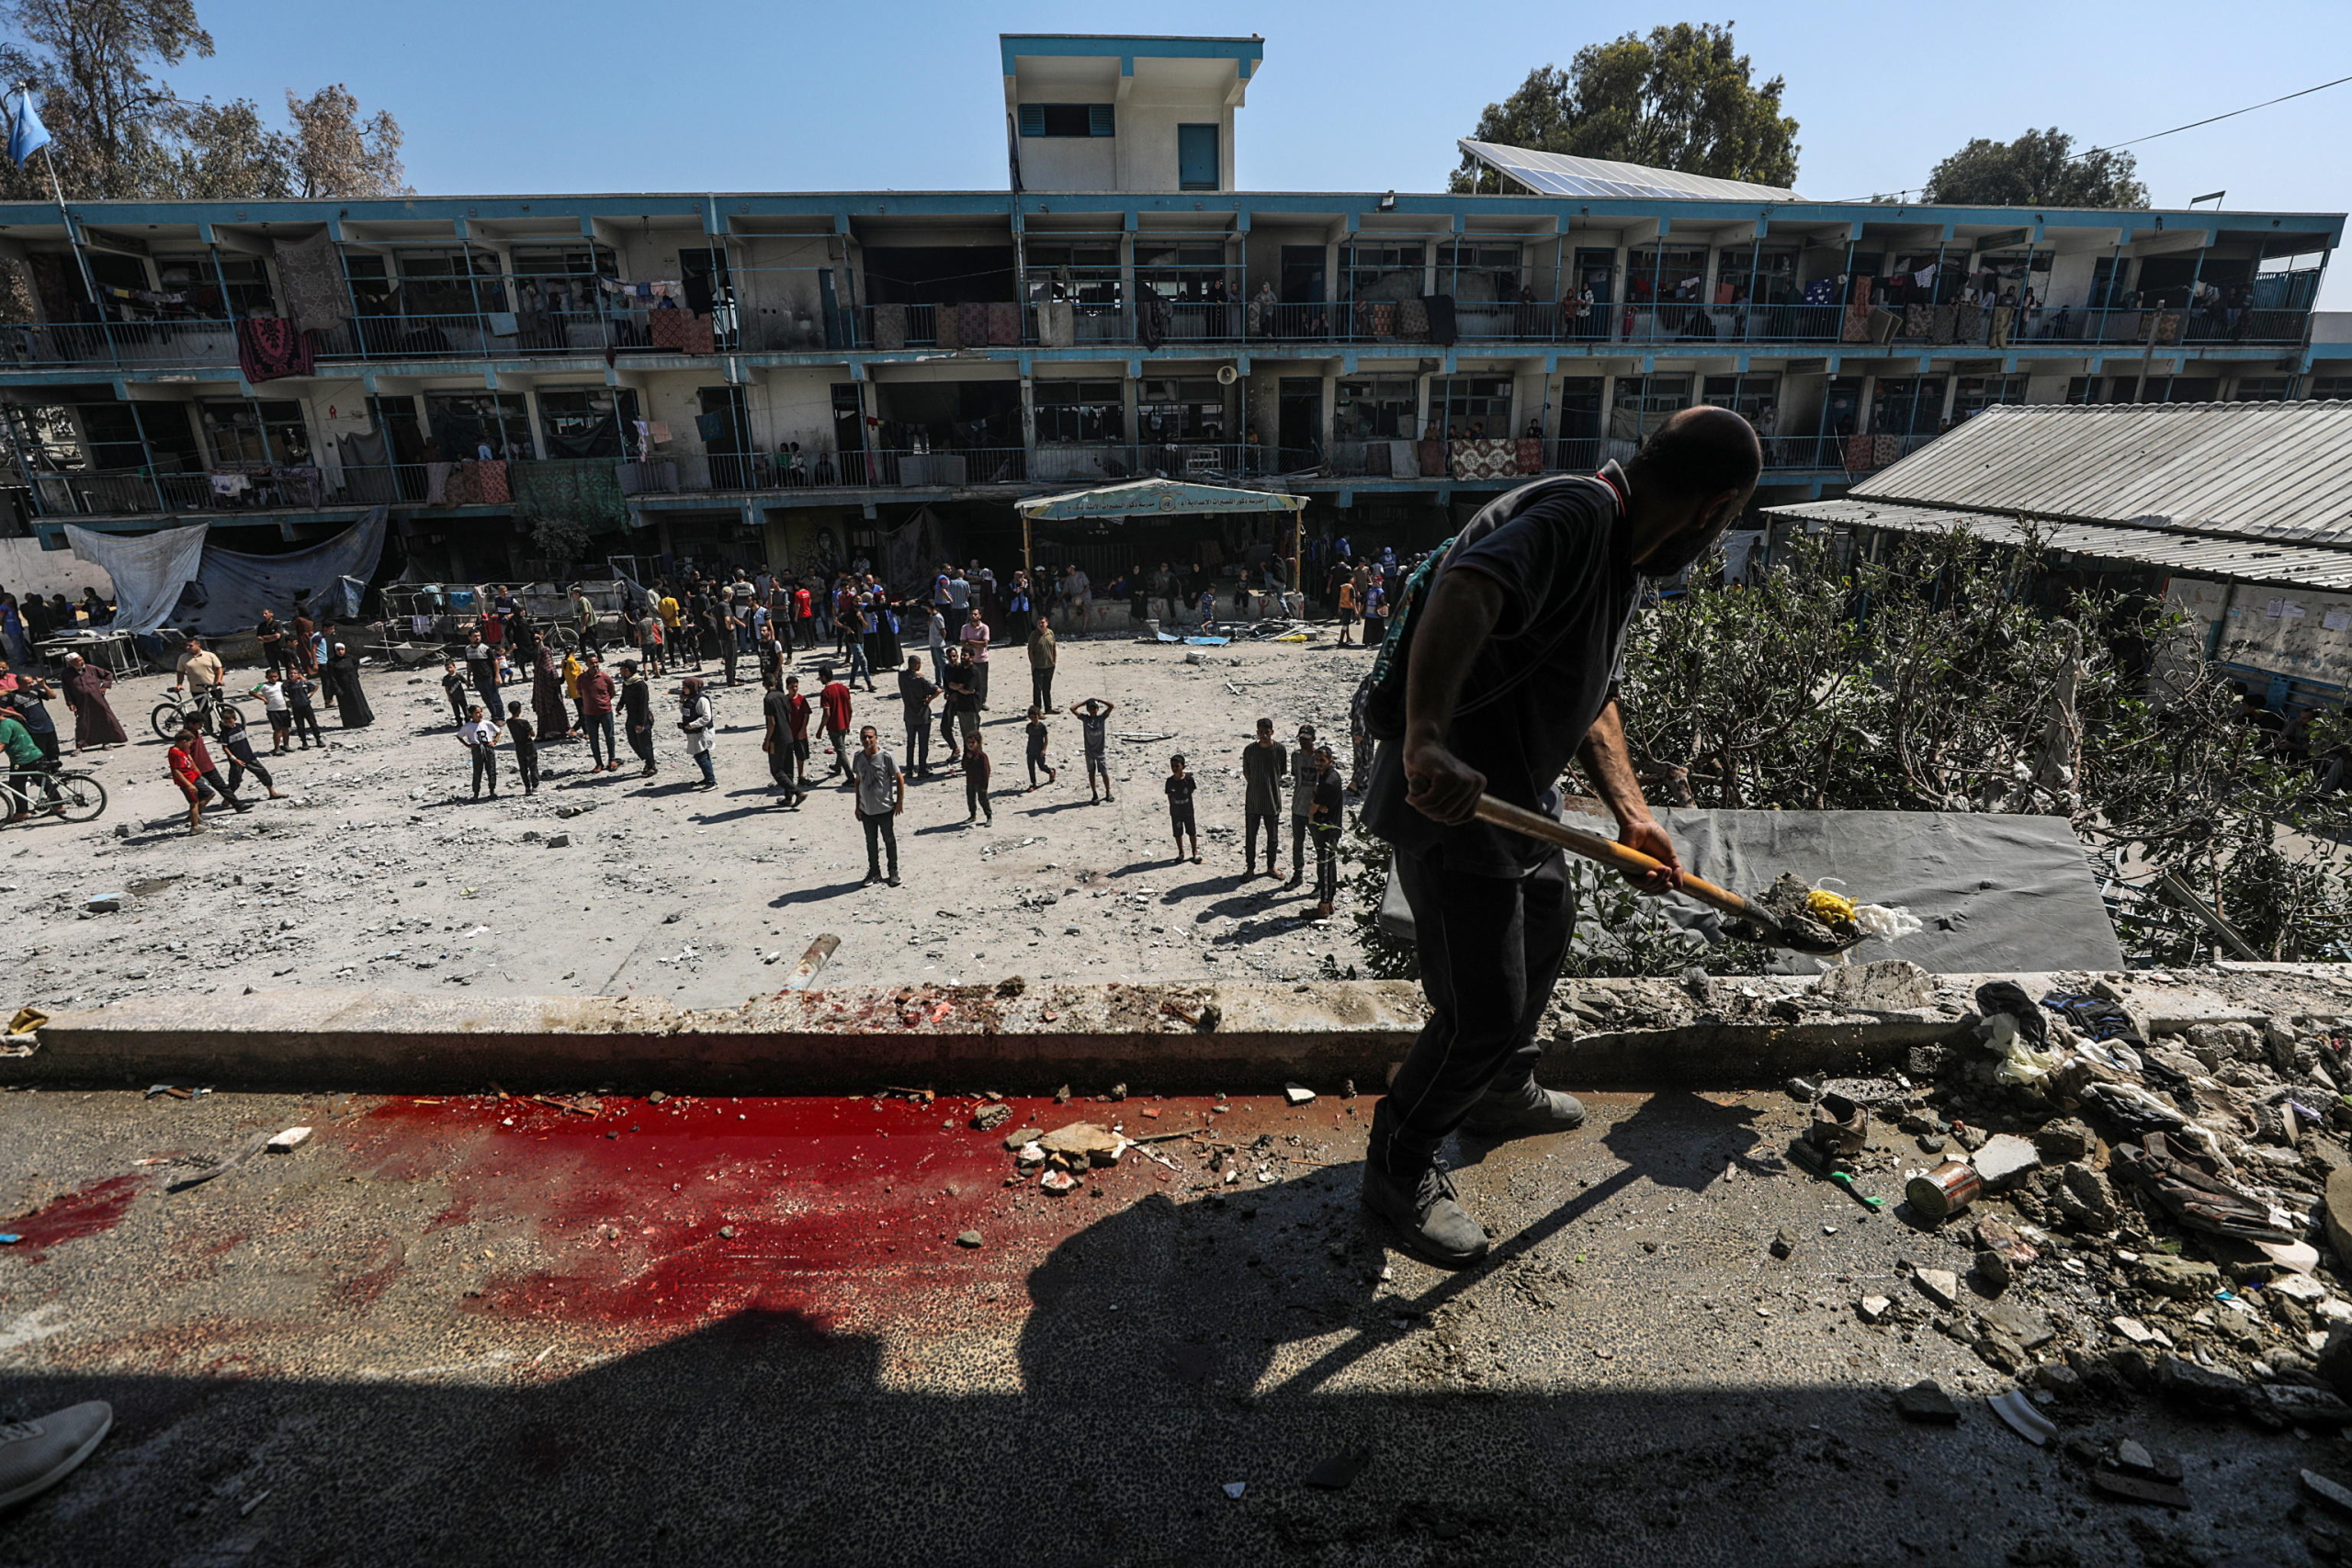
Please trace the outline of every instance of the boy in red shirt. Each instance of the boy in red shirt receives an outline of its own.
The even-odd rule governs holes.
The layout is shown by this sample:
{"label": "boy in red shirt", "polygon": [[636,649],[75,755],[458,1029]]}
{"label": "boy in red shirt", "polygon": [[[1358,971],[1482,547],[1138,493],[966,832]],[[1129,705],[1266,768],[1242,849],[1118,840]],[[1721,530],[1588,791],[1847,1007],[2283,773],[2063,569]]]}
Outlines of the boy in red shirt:
{"label": "boy in red shirt", "polygon": [[203,802],[217,795],[240,813],[252,809],[248,804],[238,800],[220,775],[202,736],[192,724],[184,724],[167,752],[167,768],[188,803],[188,829],[191,833],[202,830],[201,813]]}
{"label": "boy in red shirt", "polygon": [[828,664],[820,667],[819,675],[823,683],[820,697],[825,728],[833,750],[833,765],[848,780],[850,749],[848,737],[852,712],[851,688],[835,678],[834,666]]}

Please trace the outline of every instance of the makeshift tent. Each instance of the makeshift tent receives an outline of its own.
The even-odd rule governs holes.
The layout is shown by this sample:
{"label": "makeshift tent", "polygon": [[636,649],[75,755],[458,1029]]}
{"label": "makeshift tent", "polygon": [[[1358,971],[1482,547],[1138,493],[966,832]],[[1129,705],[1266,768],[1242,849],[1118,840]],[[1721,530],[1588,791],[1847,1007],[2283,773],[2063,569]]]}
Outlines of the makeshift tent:
{"label": "makeshift tent", "polygon": [[1027,498],[1014,503],[1023,519],[1024,569],[1035,570],[1032,556],[1033,525],[1039,522],[1108,520],[1147,516],[1209,515],[1288,512],[1294,524],[1293,586],[1302,581],[1303,530],[1299,523],[1306,500],[1304,496],[1158,479],[1151,479],[1088,490]]}
{"label": "makeshift tent", "polygon": [[[1762,894],[1783,871],[1860,901],[1906,908],[1925,923],[1923,931],[1892,943],[1867,942],[1853,952],[1853,963],[1901,957],[1936,973],[2120,969],[2123,959],[2084,847],[2064,818],[1987,813],[1838,812],[1676,809],[1657,812],[1687,870],[1748,897]],[[1692,935],[1695,950],[1718,938],[1720,916],[1677,896],[1650,908]],[[1383,928],[1406,941],[1411,938],[1411,915],[1393,877],[1378,915]],[[1813,973],[1816,960],[1786,953],[1773,966],[1783,973]],[[1573,818],[1574,824],[1614,837],[1613,823]]]}
{"label": "makeshift tent", "polygon": [[117,628],[134,633],[150,633],[167,624],[211,636],[252,627],[265,608],[285,613],[299,603],[315,606],[322,616],[353,616],[358,613],[357,596],[378,570],[387,533],[388,509],[374,507],[345,532],[312,547],[281,554],[263,555],[220,549],[208,543],[209,525],[200,524],[131,538],[98,533],[69,525],[64,531],[76,556],[107,570],[118,594]]}

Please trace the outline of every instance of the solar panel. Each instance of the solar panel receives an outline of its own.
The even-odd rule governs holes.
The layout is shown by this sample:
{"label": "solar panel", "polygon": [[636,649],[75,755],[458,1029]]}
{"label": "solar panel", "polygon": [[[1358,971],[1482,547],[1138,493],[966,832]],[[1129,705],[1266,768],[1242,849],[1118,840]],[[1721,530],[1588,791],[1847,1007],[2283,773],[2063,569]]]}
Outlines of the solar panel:
{"label": "solar panel", "polygon": [[1538,193],[1566,197],[1763,201],[1794,201],[1804,199],[1792,188],[1697,175],[1631,164],[1505,146],[1464,139],[1457,143],[1466,154]]}

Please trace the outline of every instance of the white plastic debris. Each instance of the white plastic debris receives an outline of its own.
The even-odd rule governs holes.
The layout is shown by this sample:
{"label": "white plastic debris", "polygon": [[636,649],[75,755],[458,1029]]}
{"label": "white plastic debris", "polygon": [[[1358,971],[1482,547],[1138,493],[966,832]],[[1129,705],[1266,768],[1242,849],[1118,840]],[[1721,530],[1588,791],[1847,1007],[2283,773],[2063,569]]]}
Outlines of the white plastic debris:
{"label": "white plastic debris", "polygon": [[1857,903],[1853,908],[1853,922],[1869,936],[1883,942],[1894,942],[1923,930],[1924,922],[1905,908]]}
{"label": "white plastic debris", "polygon": [[1997,1416],[2022,1438],[2038,1447],[2046,1446],[2056,1435],[2057,1427],[2033,1405],[2021,1390],[2013,1388],[1987,1402]]}
{"label": "white plastic debris", "polygon": [[270,1137],[266,1145],[266,1151],[276,1154],[290,1153],[309,1141],[314,1130],[307,1126],[295,1126],[284,1130]]}

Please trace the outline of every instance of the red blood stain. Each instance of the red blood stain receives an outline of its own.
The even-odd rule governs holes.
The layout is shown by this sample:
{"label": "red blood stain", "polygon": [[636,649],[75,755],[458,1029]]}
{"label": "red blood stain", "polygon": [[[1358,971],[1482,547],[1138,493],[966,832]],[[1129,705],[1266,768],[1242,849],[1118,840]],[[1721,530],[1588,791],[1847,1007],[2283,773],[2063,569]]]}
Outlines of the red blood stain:
{"label": "red blood stain", "polygon": [[0,1232],[20,1235],[23,1240],[0,1252],[0,1256],[20,1256],[27,1261],[40,1261],[51,1247],[108,1231],[120,1222],[146,1176],[142,1174],[127,1174],[109,1178],[76,1192],[57,1199],[34,1213],[0,1223]]}
{"label": "red blood stain", "polygon": [[[381,1172],[431,1170],[451,1189],[451,1213],[490,1228],[524,1223],[554,1265],[491,1275],[467,1304],[489,1314],[667,1333],[740,1312],[784,1313],[823,1330],[1025,1306],[1024,1276],[1056,1244],[1112,1210],[1085,1192],[1062,1199],[1003,1182],[1015,1168],[1004,1138],[1016,1128],[1133,1121],[1134,1106],[1010,1100],[1012,1118],[987,1133],[970,1126],[974,1099],[757,1098],[603,1099],[588,1116],[518,1100],[478,1097],[440,1101],[394,1100],[373,1111],[352,1153]],[[1086,1180],[1119,1201],[1160,1190],[1164,1168],[1136,1155]],[[1206,1102],[1168,1102],[1155,1130],[1210,1122]],[[977,1228],[986,1240],[979,1251],[958,1247],[956,1234]]]}

